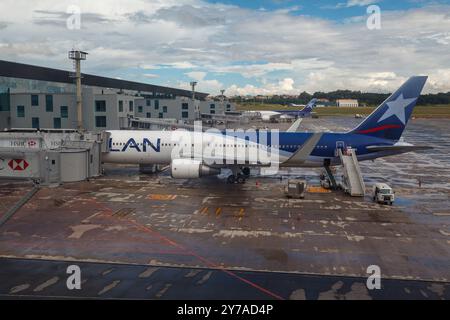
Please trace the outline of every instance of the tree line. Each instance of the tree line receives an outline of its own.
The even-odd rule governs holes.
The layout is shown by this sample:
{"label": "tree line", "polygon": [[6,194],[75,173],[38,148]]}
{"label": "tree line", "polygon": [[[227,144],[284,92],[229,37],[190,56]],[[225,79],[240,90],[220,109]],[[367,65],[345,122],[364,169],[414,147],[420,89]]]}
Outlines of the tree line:
{"label": "tree line", "polygon": [[[288,104],[292,103],[299,104],[305,104],[313,98],[326,99],[330,100],[330,105],[334,105],[337,99],[357,99],[361,106],[367,105],[368,106],[378,105],[387,98],[388,98],[390,94],[375,93],[368,93],[359,91],[343,90],[337,90],[328,93],[322,92],[316,92],[312,94],[305,92],[300,93],[298,96],[290,96],[290,97],[278,95],[267,97],[253,97],[251,98],[238,96],[231,99],[234,102],[242,103],[242,102],[276,104]],[[437,105],[442,104],[446,105],[450,104],[450,92],[445,93],[424,94],[419,97],[418,104],[421,105]]]}

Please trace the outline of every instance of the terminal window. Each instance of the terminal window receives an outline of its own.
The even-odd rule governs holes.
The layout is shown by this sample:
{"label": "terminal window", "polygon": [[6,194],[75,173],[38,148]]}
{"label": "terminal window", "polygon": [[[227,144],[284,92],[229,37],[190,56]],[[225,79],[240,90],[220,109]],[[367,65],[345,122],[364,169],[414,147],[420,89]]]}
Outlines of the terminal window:
{"label": "terminal window", "polygon": [[163,112],[166,113],[167,113],[168,107],[167,106],[163,106]]}
{"label": "terminal window", "polygon": [[23,106],[17,106],[17,117],[25,117],[25,107]]}
{"label": "terminal window", "polygon": [[96,127],[106,127],[106,116],[96,116]]}
{"label": "terminal window", "polygon": [[62,118],[68,118],[68,106],[60,106],[61,119]]}
{"label": "terminal window", "polygon": [[159,108],[159,100],[155,100],[154,104],[155,108],[155,110],[158,110]]}
{"label": "terminal window", "polygon": [[35,117],[33,117],[32,120],[32,128],[39,129],[40,127],[39,122],[39,118]]}
{"label": "terminal window", "polygon": [[95,111],[98,112],[106,112],[106,101],[104,100],[96,100],[95,103]]}
{"label": "terminal window", "polygon": [[146,101],[146,106],[151,106],[151,101],[152,100],[148,99]]}
{"label": "terminal window", "polygon": [[210,104],[210,109],[215,109],[215,104]]}
{"label": "terminal window", "polygon": [[46,111],[49,112],[53,112],[53,96],[51,95],[46,95]]}
{"label": "terminal window", "polygon": [[183,111],[182,114],[182,118],[188,118],[189,116],[187,111]]}
{"label": "terminal window", "polygon": [[34,106],[38,106],[39,104],[39,99],[38,95],[31,95],[31,105]]}
{"label": "terminal window", "polygon": [[151,113],[147,113],[146,116],[147,118],[151,118]]}
{"label": "terminal window", "polygon": [[61,118],[54,118],[53,121],[54,128],[57,129],[61,128]]}
{"label": "terminal window", "polygon": [[0,93],[0,111],[10,111],[10,103],[9,92],[5,92],[7,93]]}
{"label": "terminal window", "polygon": [[159,118],[163,118],[163,113],[159,113]]}
{"label": "terminal window", "polygon": [[141,113],[143,112],[143,106],[138,106],[138,112]]}
{"label": "terminal window", "polygon": [[133,112],[133,101],[129,101],[129,111],[132,112]]}
{"label": "terminal window", "polygon": [[184,110],[188,110],[188,103],[182,103],[182,109]]}
{"label": "terminal window", "polygon": [[123,112],[123,101],[121,100],[119,100],[119,112]]}

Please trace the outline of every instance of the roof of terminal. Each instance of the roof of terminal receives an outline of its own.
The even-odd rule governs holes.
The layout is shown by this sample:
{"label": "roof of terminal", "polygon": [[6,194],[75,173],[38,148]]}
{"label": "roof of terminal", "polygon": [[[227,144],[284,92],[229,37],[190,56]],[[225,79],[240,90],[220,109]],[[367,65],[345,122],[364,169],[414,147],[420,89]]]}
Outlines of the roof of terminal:
{"label": "roof of terminal", "polygon": [[[12,62],[0,60],[0,76],[6,77],[28,79],[63,83],[74,84],[74,79],[70,75],[73,71],[68,71]],[[83,85],[130,90],[145,92],[157,92],[163,94],[172,94],[176,96],[192,97],[192,91],[167,87],[117,79],[93,75],[82,73],[83,79],[82,81]],[[203,100],[209,95],[206,93],[196,92],[195,94],[196,98]]]}

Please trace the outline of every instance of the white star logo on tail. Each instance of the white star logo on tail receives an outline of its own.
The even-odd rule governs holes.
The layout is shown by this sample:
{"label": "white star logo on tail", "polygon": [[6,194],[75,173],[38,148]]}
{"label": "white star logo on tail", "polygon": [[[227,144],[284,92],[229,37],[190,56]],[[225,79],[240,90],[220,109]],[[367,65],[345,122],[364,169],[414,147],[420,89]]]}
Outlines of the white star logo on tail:
{"label": "white star logo on tail", "polygon": [[380,118],[378,121],[379,122],[390,117],[390,116],[395,115],[404,125],[406,121],[405,116],[405,108],[417,99],[417,98],[404,99],[403,94],[401,94],[396,98],[398,99],[388,102],[387,103],[388,108],[386,111]]}

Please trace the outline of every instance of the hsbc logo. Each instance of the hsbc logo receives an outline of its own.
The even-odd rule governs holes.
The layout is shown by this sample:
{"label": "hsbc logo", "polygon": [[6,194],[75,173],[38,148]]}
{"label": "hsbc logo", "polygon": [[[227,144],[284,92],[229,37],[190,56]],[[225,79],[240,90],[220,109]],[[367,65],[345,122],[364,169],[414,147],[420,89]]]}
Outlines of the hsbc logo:
{"label": "hsbc logo", "polygon": [[29,147],[33,147],[36,146],[37,143],[35,142],[37,141],[31,140],[29,142],[28,140],[28,145]]}
{"label": "hsbc logo", "polygon": [[12,159],[8,162],[8,166],[14,171],[24,171],[29,165],[29,164],[26,160],[22,159]]}

